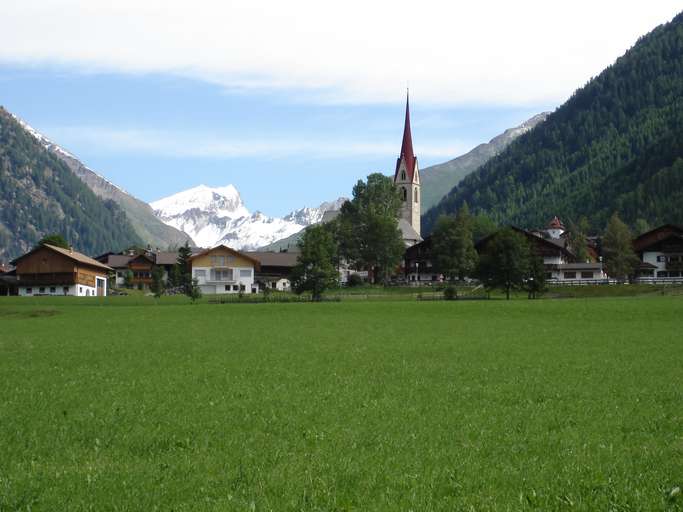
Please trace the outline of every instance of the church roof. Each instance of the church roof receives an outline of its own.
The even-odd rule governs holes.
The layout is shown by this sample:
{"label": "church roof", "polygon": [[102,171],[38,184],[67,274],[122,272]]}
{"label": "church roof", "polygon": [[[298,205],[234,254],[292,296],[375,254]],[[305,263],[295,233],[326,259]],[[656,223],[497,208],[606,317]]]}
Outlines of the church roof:
{"label": "church roof", "polygon": [[413,245],[415,243],[421,242],[422,238],[408,221],[402,218],[398,221],[398,226],[401,232],[403,239],[405,243],[409,243],[409,245]]}
{"label": "church roof", "polygon": [[409,98],[407,94],[406,103],[406,108],[404,129],[401,149],[400,154],[397,160],[395,175],[395,179],[396,179],[400,165],[401,159],[405,158],[407,173],[409,179],[412,183],[416,160],[413,149],[410,121]]}

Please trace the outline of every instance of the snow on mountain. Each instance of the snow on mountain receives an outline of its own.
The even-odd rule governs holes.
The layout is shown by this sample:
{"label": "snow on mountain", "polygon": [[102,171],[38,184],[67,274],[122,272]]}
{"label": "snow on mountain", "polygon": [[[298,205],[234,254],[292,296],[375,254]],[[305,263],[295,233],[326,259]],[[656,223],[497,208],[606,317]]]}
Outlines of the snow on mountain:
{"label": "snow on mountain", "polygon": [[294,211],[281,218],[268,216],[258,211],[250,213],[244,204],[238,191],[233,185],[215,188],[201,185],[151,203],[156,215],[165,223],[185,232],[201,247],[210,247],[220,244],[224,244],[239,250],[252,250],[289,236],[314,223],[319,222],[325,211],[339,208],[345,199],[341,198],[335,201],[321,204],[318,208],[303,208]]}

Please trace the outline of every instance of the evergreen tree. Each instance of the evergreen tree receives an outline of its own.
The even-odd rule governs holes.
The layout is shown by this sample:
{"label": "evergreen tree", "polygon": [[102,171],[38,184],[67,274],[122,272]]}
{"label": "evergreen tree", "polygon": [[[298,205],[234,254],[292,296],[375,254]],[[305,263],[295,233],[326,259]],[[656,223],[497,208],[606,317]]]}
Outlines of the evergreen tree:
{"label": "evergreen tree", "polygon": [[368,175],[366,183],[359,179],[353,190],[353,199],[342,206],[338,226],[338,239],[342,257],[359,269],[373,270],[374,282],[386,282],[390,274],[399,264],[405,250],[397,219],[401,200],[391,178],[378,173]]}
{"label": "evergreen tree", "polygon": [[625,281],[634,272],[639,260],[633,249],[632,236],[628,226],[621,220],[616,212],[615,212],[610,219],[604,234],[602,244],[602,249],[606,270],[609,276],[620,281]]}
{"label": "evergreen tree", "polygon": [[525,287],[528,293],[529,299],[535,299],[546,290],[546,273],[543,258],[534,252],[532,246],[529,257],[529,267],[528,276],[526,280]]}
{"label": "evergreen tree", "polygon": [[193,304],[202,297],[201,289],[196,278],[190,279],[189,292],[187,295],[189,296]]}
{"label": "evergreen tree", "polygon": [[186,242],[178,251],[178,256],[176,265],[177,270],[174,269],[174,279],[177,279],[176,286],[181,287],[184,294],[191,297],[192,295],[193,284],[191,270],[191,259],[192,253],[188,243]]}
{"label": "evergreen tree", "polygon": [[588,248],[587,243],[588,221],[586,217],[582,216],[577,224],[570,222],[569,226],[568,235],[569,247],[573,253],[577,261],[582,262],[586,262],[589,258]]}
{"label": "evergreen tree", "polygon": [[487,289],[502,289],[505,293],[508,301],[512,290],[524,288],[530,273],[530,258],[531,250],[525,237],[511,228],[505,228],[497,233],[486,243],[484,252],[480,255],[479,266],[479,275],[480,279]]}
{"label": "evergreen tree", "polygon": [[154,266],[152,273],[152,277],[151,290],[158,299],[163,293],[164,288],[163,277],[163,267],[156,265],[158,266]]}
{"label": "evergreen tree", "polygon": [[339,274],[335,264],[337,245],[329,229],[324,225],[313,225],[305,230],[302,237],[298,243],[300,250],[297,263],[292,272],[292,284],[296,293],[310,292],[314,301],[321,300],[323,292],[327,289],[338,285]]}

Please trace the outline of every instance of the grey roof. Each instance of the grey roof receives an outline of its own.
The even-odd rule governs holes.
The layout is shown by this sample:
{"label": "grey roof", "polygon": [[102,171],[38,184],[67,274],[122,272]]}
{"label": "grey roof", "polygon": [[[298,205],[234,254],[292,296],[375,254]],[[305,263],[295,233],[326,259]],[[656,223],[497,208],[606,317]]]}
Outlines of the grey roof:
{"label": "grey roof", "polygon": [[259,261],[262,266],[294,267],[297,263],[298,253],[294,252],[247,252],[246,254]]}
{"label": "grey roof", "polygon": [[107,257],[106,264],[113,268],[123,268],[127,267],[128,263],[134,256],[129,255],[111,254]]}
{"label": "grey roof", "polygon": [[398,223],[398,226],[401,231],[403,240],[406,241],[415,241],[415,243],[420,242],[423,240],[410,223],[408,223],[405,219],[401,218]]}
{"label": "grey roof", "polygon": [[178,256],[178,252],[157,252],[155,262],[159,265],[172,265],[177,263]]}

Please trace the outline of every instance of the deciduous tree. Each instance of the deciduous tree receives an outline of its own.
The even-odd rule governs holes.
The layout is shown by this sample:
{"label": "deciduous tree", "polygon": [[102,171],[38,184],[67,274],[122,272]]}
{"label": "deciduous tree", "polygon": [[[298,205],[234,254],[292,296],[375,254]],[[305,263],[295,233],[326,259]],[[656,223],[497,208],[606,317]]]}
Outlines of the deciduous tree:
{"label": "deciduous tree", "polygon": [[326,225],[313,225],[305,230],[298,244],[300,251],[297,263],[292,272],[292,281],[295,292],[299,294],[307,291],[311,293],[313,300],[317,301],[321,300],[324,290],[337,286],[339,274],[335,264],[337,249],[337,244],[330,230]]}
{"label": "deciduous tree", "polygon": [[505,228],[491,237],[486,244],[484,253],[480,256],[479,267],[479,277],[487,289],[502,289],[509,301],[511,291],[515,289],[522,289],[525,285],[530,273],[530,247],[525,237],[511,228]]}
{"label": "deciduous tree", "polygon": [[603,238],[602,249],[606,270],[609,276],[620,281],[625,281],[634,271],[639,261],[633,249],[632,240],[632,235],[627,225],[621,220],[615,211],[607,225]]}
{"label": "deciduous tree", "polygon": [[353,190],[353,199],[345,203],[342,207],[338,223],[338,238],[341,256],[358,269],[373,270],[373,278],[375,282],[381,281],[386,282],[390,274],[398,265],[405,249],[397,219],[401,200],[391,178],[378,173],[368,175],[366,183],[359,179]]}

